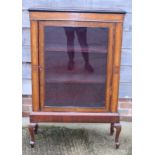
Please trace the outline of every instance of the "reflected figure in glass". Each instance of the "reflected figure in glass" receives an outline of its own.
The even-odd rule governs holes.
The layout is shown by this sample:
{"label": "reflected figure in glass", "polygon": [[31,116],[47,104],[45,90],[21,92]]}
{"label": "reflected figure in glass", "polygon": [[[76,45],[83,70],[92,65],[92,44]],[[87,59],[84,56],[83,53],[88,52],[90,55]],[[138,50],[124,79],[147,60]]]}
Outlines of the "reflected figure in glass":
{"label": "reflected figure in glass", "polygon": [[65,27],[64,30],[65,28],[65,32],[67,39],[67,48],[69,60],[68,64],[68,68],[69,70],[73,70],[74,68],[75,63],[74,58],[74,42],[75,34],[76,34],[81,48],[81,52],[85,63],[85,69],[89,72],[94,72],[94,70],[89,61],[88,45],[87,42],[87,28],[85,27]]}

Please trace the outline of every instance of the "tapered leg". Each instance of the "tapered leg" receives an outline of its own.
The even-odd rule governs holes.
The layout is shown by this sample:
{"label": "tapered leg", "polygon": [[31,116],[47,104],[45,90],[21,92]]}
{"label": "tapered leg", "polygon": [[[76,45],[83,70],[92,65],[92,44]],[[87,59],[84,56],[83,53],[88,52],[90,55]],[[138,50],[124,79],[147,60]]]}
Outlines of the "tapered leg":
{"label": "tapered leg", "polygon": [[110,135],[113,135],[114,131],[114,123],[111,123],[110,130]]}
{"label": "tapered leg", "polygon": [[121,130],[121,124],[119,123],[114,123],[114,127],[116,130],[115,141],[116,149],[118,149],[120,145],[119,141],[119,137]]}
{"label": "tapered leg", "polygon": [[30,137],[30,144],[33,149],[35,142],[35,135],[34,137],[35,133],[36,132],[37,132],[38,125],[36,124],[32,124],[32,123],[28,126]]}

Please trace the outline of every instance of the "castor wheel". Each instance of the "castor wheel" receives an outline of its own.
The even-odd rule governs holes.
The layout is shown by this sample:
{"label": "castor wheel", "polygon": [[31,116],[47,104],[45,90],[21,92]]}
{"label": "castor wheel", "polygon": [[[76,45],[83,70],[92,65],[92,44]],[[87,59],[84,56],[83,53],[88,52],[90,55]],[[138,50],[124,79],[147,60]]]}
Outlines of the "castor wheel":
{"label": "castor wheel", "polygon": [[119,143],[116,143],[116,149],[118,149],[120,145]]}
{"label": "castor wheel", "polygon": [[34,148],[34,142],[32,141],[30,141],[30,144],[31,148]]}
{"label": "castor wheel", "polygon": [[30,144],[32,149],[33,147],[34,149],[34,144]]}

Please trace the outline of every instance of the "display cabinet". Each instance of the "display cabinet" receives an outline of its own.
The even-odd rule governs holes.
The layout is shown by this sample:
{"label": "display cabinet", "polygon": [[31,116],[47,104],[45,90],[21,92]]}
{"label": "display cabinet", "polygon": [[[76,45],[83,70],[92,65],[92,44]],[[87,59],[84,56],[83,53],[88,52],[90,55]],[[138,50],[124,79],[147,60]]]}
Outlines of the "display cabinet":
{"label": "display cabinet", "polygon": [[63,122],[86,123],[111,123],[110,131],[111,135],[114,133],[114,129],[116,129],[115,141],[117,149],[119,146],[119,137],[121,129],[120,118],[118,111],[119,80],[120,76],[120,68],[121,46],[123,21],[125,13],[124,11],[116,10],[65,10],[40,9],[29,9],[31,28],[31,47],[32,69],[32,104],[33,110],[30,115],[30,121],[29,130],[31,139],[30,143],[33,148],[35,141],[34,137],[37,132],[38,124],[40,122]]}

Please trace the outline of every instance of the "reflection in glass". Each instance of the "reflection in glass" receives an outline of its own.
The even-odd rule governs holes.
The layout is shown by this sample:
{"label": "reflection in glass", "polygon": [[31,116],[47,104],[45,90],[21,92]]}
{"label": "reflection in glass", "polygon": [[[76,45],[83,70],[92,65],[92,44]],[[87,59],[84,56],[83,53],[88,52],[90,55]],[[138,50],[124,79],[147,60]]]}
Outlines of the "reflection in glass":
{"label": "reflection in glass", "polygon": [[68,67],[69,70],[73,70],[74,68],[74,63],[75,65],[74,58],[74,42],[75,34],[76,32],[77,36],[81,49],[82,54],[85,64],[85,69],[90,72],[93,72],[94,71],[92,66],[90,65],[89,60],[88,48],[87,39],[87,28],[85,27],[76,28],[72,27],[73,28],[69,27],[64,27],[67,38],[67,47],[69,60]]}
{"label": "reflection in glass", "polygon": [[44,36],[45,40],[44,44],[45,78],[45,106],[54,106],[58,107],[62,106],[75,107],[101,107],[105,106],[105,87],[106,71],[107,57],[108,35],[108,28],[71,27],[58,27],[46,26],[44,30]]}

